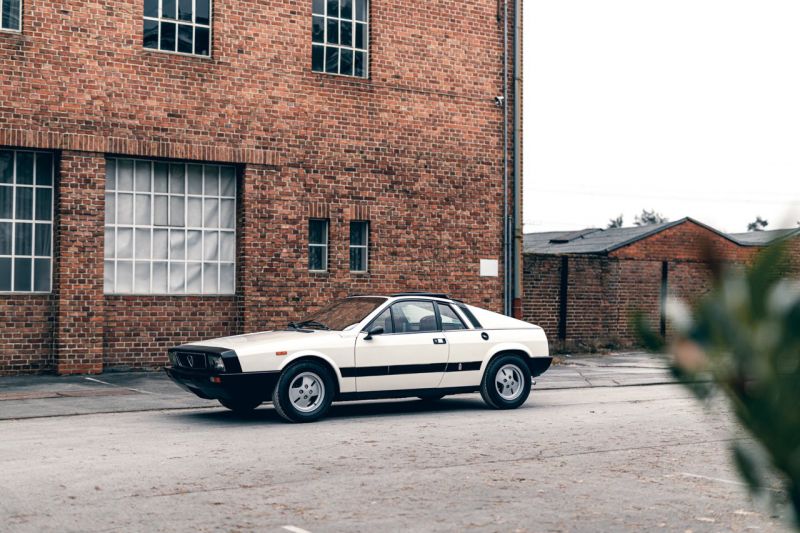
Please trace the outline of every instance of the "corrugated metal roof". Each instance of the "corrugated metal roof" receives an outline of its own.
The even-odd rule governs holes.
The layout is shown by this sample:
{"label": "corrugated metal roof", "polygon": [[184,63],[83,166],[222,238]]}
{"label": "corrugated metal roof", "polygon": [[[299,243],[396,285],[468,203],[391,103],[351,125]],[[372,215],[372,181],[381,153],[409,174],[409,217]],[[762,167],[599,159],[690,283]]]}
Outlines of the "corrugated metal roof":
{"label": "corrugated metal roof", "polygon": [[644,226],[605,229],[593,228],[569,232],[546,232],[525,234],[523,238],[524,253],[550,254],[600,254],[607,253],[677,225],[687,222],[694,223],[739,245],[746,246],[763,246],[779,239],[794,235],[800,235],[800,228],[733,234],[726,234],[689,217],[686,217],[676,221]]}
{"label": "corrugated metal roof", "polygon": [[729,234],[733,239],[745,246],[764,246],[781,239],[795,235],[800,235],[800,228],[786,228],[773,230],[757,231]]}
{"label": "corrugated metal roof", "polygon": [[605,253],[653,234],[680,223],[685,220],[645,226],[603,229],[595,228],[572,232],[548,232],[524,234],[523,239],[524,253],[555,254],[580,254]]}

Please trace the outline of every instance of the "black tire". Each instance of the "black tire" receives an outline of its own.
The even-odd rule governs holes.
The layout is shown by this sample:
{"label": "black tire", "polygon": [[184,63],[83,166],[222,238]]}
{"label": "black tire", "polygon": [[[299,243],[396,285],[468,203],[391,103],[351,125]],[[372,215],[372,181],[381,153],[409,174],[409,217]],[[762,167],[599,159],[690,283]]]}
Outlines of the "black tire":
{"label": "black tire", "polygon": [[232,398],[226,400],[220,399],[218,400],[220,404],[234,412],[240,414],[250,413],[260,405],[264,400],[257,398]]}
{"label": "black tire", "polygon": [[446,396],[445,394],[424,394],[426,395],[422,395],[418,396],[419,399],[425,402],[436,402],[440,400]]}
{"label": "black tire", "polygon": [[[283,371],[274,390],[272,400],[277,413],[286,420],[292,422],[313,422],[323,417],[329,410],[334,397],[336,384],[333,376],[325,365],[308,360],[292,364]],[[308,374],[308,376],[314,376],[319,379],[323,386],[319,398],[311,395],[310,399],[316,404],[311,411],[304,411],[290,401],[290,394],[293,381],[302,374]]]}
{"label": "black tire", "polygon": [[[524,359],[517,355],[508,354],[497,357],[489,363],[482,379],[480,390],[481,395],[486,404],[495,409],[515,409],[524,403],[528,398],[531,388],[531,373]],[[502,369],[504,375],[516,375],[521,382],[521,390],[512,392],[512,388],[505,389],[505,393],[501,394],[496,383]],[[512,387],[517,380],[511,380],[503,387]]]}

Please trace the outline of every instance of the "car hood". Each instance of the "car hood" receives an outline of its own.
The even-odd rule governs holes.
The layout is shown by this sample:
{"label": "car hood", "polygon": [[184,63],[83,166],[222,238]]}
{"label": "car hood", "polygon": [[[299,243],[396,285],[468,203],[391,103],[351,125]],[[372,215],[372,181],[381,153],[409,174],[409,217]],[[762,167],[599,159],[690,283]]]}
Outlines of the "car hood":
{"label": "car hood", "polygon": [[244,356],[275,351],[284,351],[291,352],[298,349],[313,349],[319,346],[327,345],[334,341],[340,342],[346,332],[318,330],[290,330],[269,331],[232,336],[187,343],[193,346],[207,346],[234,350],[240,356]]}

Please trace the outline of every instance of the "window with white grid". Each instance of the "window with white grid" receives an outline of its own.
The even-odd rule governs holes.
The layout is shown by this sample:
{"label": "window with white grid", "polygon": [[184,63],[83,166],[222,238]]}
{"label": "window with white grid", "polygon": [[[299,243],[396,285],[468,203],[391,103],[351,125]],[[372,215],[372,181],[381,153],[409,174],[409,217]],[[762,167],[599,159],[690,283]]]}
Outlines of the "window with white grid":
{"label": "window with white grid", "polygon": [[52,153],[0,149],[0,292],[50,292],[51,288],[53,193],[54,166]]}
{"label": "window with white grid", "polygon": [[171,52],[204,56],[210,56],[211,28],[211,0],[144,0],[143,35],[143,46],[147,48]]}
{"label": "window with white grid", "polygon": [[0,30],[21,31],[21,22],[22,0],[0,0]]}
{"label": "window with white grid", "polygon": [[105,293],[110,294],[233,294],[235,290],[236,198],[236,172],[235,167],[145,160],[109,158],[106,164]]}
{"label": "window with white grid", "polygon": [[368,0],[312,0],[312,71],[368,78]]}

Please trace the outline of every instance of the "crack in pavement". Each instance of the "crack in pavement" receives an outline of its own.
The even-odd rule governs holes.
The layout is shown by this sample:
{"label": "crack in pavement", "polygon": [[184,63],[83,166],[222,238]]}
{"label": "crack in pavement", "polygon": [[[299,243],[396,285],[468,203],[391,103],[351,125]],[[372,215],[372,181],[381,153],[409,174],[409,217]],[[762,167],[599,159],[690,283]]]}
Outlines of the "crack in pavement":
{"label": "crack in pavement", "polygon": [[580,370],[576,369],[576,371],[581,378],[586,382],[589,387],[592,387],[592,383],[590,382],[588,378],[586,378]]}

